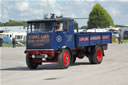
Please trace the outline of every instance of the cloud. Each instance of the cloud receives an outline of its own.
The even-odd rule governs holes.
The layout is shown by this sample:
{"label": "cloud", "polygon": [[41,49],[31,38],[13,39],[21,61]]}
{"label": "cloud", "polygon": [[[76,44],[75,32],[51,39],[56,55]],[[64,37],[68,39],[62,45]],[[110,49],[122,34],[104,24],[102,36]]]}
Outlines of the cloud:
{"label": "cloud", "polygon": [[5,14],[1,15],[3,19],[7,19],[9,16],[8,15],[8,11],[6,10],[4,10],[4,13]]}
{"label": "cloud", "polygon": [[117,16],[120,15],[120,11],[117,9],[113,8],[109,9],[111,10],[113,16]]}
{"label": "cloud", "polygon": [[48,2],[49,2],[51,7],[54,8],[55,8],[57,3],[56,4],[56,0],[48,0]]}
{"label": "cloud", "polygon": [[41,0],[40,3],[40,7],[44,8],[46,13],[50,13],[48,14],[53,13],[54,13],[58,15],[58,16],[62,14],[60,10],[63,8],[55,1],[57,0]]}
{"label": "cloud", "polygon": [[29,3],[26,1],[22,2],[20,2],[16,3],[17,10],[18,8],[20,11],[24,11],[29,9]]}
{"label": "cloud", "polygon": [[[1,1],[0,6],[1,4],[0,8],[1,6],[0,10],[1,8],[0,12],[1,16],[0,18],[3,19],[7,19],[9,17],[8,14],[8,8],[3,4],[7,4],[6,3]],[[4,9],[5,10],[2,9],[3,7]]]}
{"label": "cloud", "polygon": [[[128,12],[126,11],[128,8],[128,0],[127,2],[119,1],[119,0],[115,2],[114,0],[113,1],[107,0],[60,0],[62,1],[58,0],[2,0],[1,5],[1,13],[0,13],[2,23],[3,22],[10,20],[8,19],[23,20],[39,19],[43,19],[43,17],[44,13],[48,13],[50,14],[51,12],[54,13],[59,16],[60,15],[71,17],[86,17],[86,19],[89,15],[89,14],[93,7],[96,3],[100,3],[109,13],[112,17],[116,23],[117,24],[123,23],[127,24],[128,20],[127,21],[128,16]],[[87,20],[83,21],[79,23],[83,23],[85,25],[86,22],[87,24]]]}

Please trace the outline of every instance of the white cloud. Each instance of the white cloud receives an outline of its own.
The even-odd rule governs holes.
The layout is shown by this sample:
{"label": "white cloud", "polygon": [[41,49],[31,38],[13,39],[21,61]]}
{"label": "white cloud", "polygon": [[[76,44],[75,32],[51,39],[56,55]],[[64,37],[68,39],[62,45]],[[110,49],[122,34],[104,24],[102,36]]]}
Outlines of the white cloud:
{"label": "white cloud", "polygon": [[49,6],[53,8],[56,6],[56,0],[40,0],[40,5],[43,6]]}
{"label": "white cloud", "polygon": [[[2,7],[0,6],[0,20],[1,18],[1,11]],[[2,0],[0,0],[0,4],[1,5],[1,1]]]}
{"label": "white cloud", "polygon": [[105,0],[98,0],[102,2]]}
{"label": "white cloud", "polygon": [[[0,11],[1,18],[0,16],[0,18],[2,19],[6,19],[10,16],[7,14],[9,14],[8,10],[8,6],[7,8],[4,4],[9,4],[6,2],[2,2],[1,0],[0,6],[1,4],[0,8],[1,6]],[[4,9],[4,10],[3,11],[3,9]]]}
{"label": "white cloud", "polygon": [[16,2],[16,6],[20,11],[24,11],[29,9],[29,3],[26,1],[22,2]]}
{"label": "white cloud", "polygon": [[49,6],[48,3],[48,1],[44,0],[40,0],[40,4],[38,5],[45,6]]}
{"label": "white cloud", "polygon": [[73,18],[78,18],[73,12],[71,16]]}
{"label": "white cloud", "polygon": [[[102,4],[101,5],[110,13],[110,15],[113,17],[114,21],[117,21],[117,23],[123,23],[123,20],[128,18],[128,16],[124,16],[127,18],[122,17],[123,15],[127,15],[128,13],[126,10],[128,9],[127,4],[128,3],[119,1],[115,4],[115,0],[112,4],[112,1],[106,0],[65,0],[61,1],[57,0],[3,0],[2,5],[1,14],[2,20],[0,21],[8,21],[10,19],[21,20],[38,19],[42,19],[45,12],[50,14],[51,12],[56,14],[58,16],[62,14],[67,17],[88,17],[89,14],[92,8],[97,2]],[[86,22],[87,21],[84,21],[84,25]]]}
{"label": "white cloud", "polygon": [[94,2],[96,0],[88,0],[86,1]]}
{"label": "white cloud", "polygon": [[56,0],[48,0],[48,1],[53,9],[54,7],[55,9],[56,4]]}
{"label": "white cloud", "polygon": [[43,9],[44,6],[45,12],[46,12],[50,14],[50,13],[54,13],[58,16],[62,14],[63,13],[59,10],[62,10],[62,7],[55,1],[57,0],[42,0],[40,1],[40,5]]}
{"label": "white cloud", "polygon": [[85,2],[94,2],[105,1],[103,0],[71,0],[74,1]]}
{"label": "white cloud", "polygon": [[9,15],[8,16],[8,11],[6,10],[4,10],[2,16],[1,14],[1,18],[6,19],[7,19]]}
{"label": "white cloud", "polygon": [[[112,0],[114,1],[119,1],[123,2],[124,1],[128,1],[128,0]],[[111,0],[107,0],[110,1],[111,1]]]}
{"label": "white cloud", "polygon": [[110,8],[111,12],[113,16],[117,16],[120,15],[120,10],[119,10],[115,8]]}
{"label": "white cloud", "polygon": [[80,2],[87,1],[96,1],[94,0],[71,0],[74,1],[82,1]]}

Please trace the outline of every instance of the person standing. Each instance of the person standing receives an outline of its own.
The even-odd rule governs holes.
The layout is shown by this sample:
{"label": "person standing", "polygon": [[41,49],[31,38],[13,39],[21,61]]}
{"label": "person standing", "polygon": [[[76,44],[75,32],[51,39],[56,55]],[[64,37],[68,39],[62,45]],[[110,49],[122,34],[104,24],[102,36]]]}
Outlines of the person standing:
{"label": "person standing", "polygon": [[119,30],[119,32],[118,43],[121,44],[122,43],[121,38],[121,34]]}
{"label": "person standing", "polygon": [[12,39],[12,47],[15,48],[16,46],[16,41],[14,37]]}
{"label": "person standing", "polygon": [[2,47],[2,44],[3,40],[0,36],[0,47]]}

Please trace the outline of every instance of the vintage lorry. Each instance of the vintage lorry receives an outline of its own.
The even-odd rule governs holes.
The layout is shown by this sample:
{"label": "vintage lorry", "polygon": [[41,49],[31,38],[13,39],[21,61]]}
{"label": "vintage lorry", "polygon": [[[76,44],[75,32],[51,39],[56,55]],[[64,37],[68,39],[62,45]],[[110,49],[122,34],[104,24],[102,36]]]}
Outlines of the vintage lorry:
{"label": "vintage lorry", "polygon": [[[26,57],[26,63],[29,69],[35,69],[40,65],[45,62],[57,62],[59,67],[63,69],[65,69],[74,64],[76,60],[76,58],[80,58],[81,59],[85,57],[86,56],[89,60],[91,64],[99,64],[102,62],[104,54],[104,50],[107,50],[107,45],[108,43],[112,43],[112,36],[111,32],[93,32],[95,33],[87,32],[74,32],[74,19],[70,18],[54,18],[56,19],[51,19],[35,20],[27,21],[28,24],[27,29],[28,33],[27,31],[26,50],[25,49]],[[56,25],[59,25],[59,28],[62,30],[56,31],[58,30],[58,26]]]}

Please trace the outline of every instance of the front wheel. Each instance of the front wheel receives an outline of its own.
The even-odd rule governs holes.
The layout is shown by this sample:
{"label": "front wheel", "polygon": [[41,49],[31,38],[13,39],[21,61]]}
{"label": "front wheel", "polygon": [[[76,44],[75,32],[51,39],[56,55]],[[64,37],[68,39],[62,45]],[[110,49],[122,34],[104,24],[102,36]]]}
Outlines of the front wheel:
{"label": "front wheel", "polygon": [[91,49],[90,57],[89,55],[89,60],[91,64],[100,64],[102,62],[103,58],[103,52],[101,46],[98,45],[94,47]]}
{"label": "front wheel", "polygon": [[61,49],[61,52],[58,56],[58,62],[59,66],[61,69],[65,69],[69,67],[71,60],[71,55],[69,50],[67,49]]}
{"label": "front wheel", "polygon": [[26,57],[26,63],[29,69],[36,69],[38,67],[38,63],[34,62],[33,61],[33,57],[32,59],[31,55],[27,54]]}

